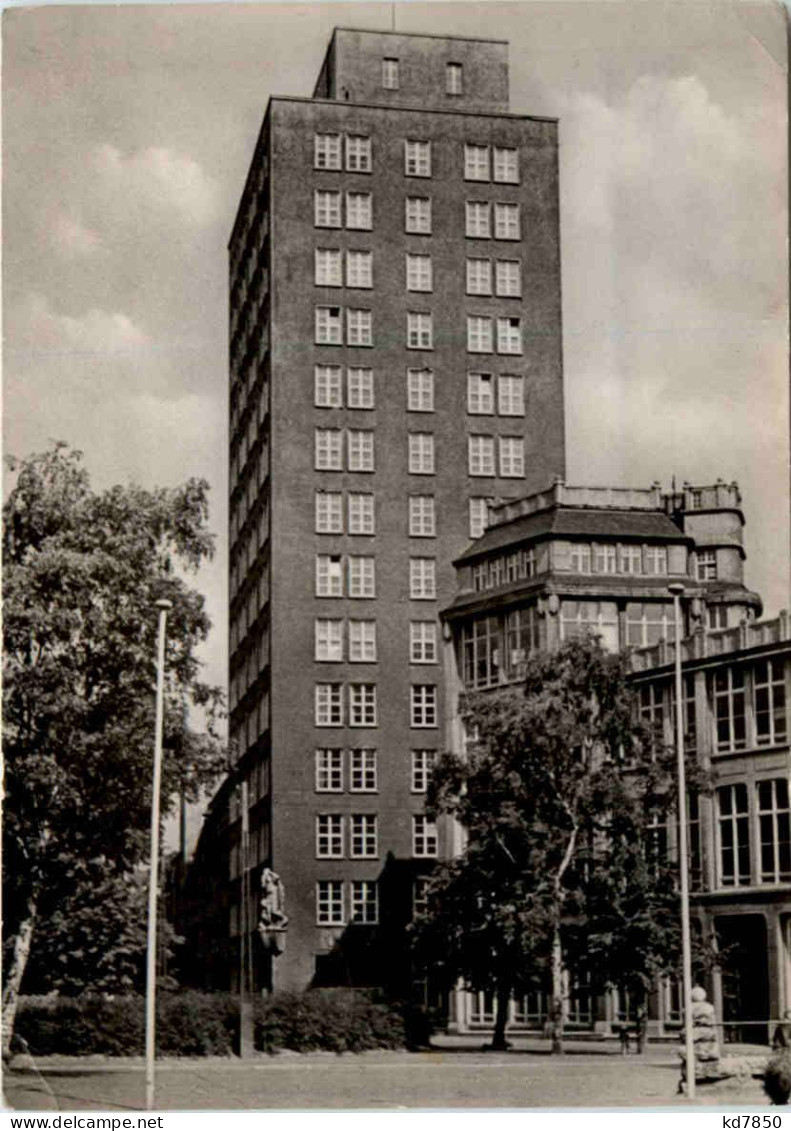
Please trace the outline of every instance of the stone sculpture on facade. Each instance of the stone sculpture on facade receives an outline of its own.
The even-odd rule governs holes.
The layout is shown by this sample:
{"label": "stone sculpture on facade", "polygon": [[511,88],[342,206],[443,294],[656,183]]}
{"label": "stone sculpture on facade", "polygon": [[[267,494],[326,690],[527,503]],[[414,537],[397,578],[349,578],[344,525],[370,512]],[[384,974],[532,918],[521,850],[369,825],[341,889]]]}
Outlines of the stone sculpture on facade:
{"label": "stone sculpture on facade", "polygon": [[267,867],[262,870],[261,881],[261,892],[258,930],[265,952],[273,956],[281,955],[285,949],[286,933],[289,919],[285,913],[285,891],[284,886],[277,873]]}

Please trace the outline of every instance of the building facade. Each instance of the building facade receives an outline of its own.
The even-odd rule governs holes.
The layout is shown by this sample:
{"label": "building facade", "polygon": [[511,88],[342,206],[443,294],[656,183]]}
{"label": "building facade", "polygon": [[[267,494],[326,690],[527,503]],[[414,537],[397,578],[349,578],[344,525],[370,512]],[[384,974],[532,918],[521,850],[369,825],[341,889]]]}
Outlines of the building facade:
{"label": "building facade", "polygon": [[[551,649],[586,632],[598,633],[609,650],[628,649],[639,712],[669,748],[674,743],[673,700],[675,629],[669,582],[684,584],[682,653],[685,740],[712,784],[689,800],[690,882],[694,917],[708,938],[713,931],[724,957],[709,987],[727,1039],[763,1040],[769,1018],[778,1019],[791,1004],[791,837],[789,826],[789,742],[787,708],[791,691],[791,636],[787,614],[760,623],[761,602],[743,583],[742,505],[736,484],[684,488],[664,494],[657,484],[647,490],[569,487],[558,481],[552,489],[491,510],[488,530],[457,559],[460,592],[446,612],[447,746],[460,751],[464,736],[454,706],[466,689],[485,690],[521,680],[525,660],[535,649]],[[570,982],[569,1027],[606,1033],[630,1018],[630,1001],[621,993],[593,998],[580,973]],[[667,981],[651,996],[650,1032],[664,1035],[680,1025],[678,985]],[[480,995],[456,994],[454,1024],[464,1031],[493,1025],[493,1002]],[[540,1029],[546,1018],[547,996],[539,991],[512,1006],[513,1025]],[[656,832],[669,853],[676,852],[673,824]]]}
{"label": "building facade", "polygon": [[437,855],[437,838],[422,814],[427,769],[443,740],[444,686],[438,610],[456,593],[452,560],[484,529],[488,501],[514,499],[545,486],[564,470],[557,122],[508,112],[507,43],[336,29],[312,98],[270,98],[230,240],[230,710],[237,790],[228,818],[231,952],[245,935],[254,944],[257,915],[256,879],[267,865],[284,881],[289,922],[287,948],[271,970],[259,954],[255,986],[301,987],[323,980],[368,981],[364,957],[372,937],[386,933],[390,877]]}

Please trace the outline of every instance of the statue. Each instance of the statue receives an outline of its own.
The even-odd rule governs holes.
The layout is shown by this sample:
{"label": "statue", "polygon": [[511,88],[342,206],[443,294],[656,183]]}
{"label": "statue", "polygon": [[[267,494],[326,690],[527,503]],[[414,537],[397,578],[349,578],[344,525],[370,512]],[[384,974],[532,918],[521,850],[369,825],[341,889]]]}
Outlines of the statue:
{"label": "statue", "polygon": [[288,925],[288,918],[285,912],[285,888],[277,873],[267,867],[262,870],[261,881],[261,892],[258,931],[265,950],[275,956],[283,953],[285,946],[285,935]]}
{"label": "statue", "polygon": [[[693,1053],[694,1063],[691,1069],[695,1074],[696,1081],[716,1080],[721,1078],[720,1053],[714,1006],[706,1000],[706,992],[701,986],[695,986],[691,993],[691,1010],[694,1048]],[[682,1072],[679,1091],[684,1091],[689,1070],[686,1063],[685,1032],[683,1027],[679,1038],[683,1046],[678,1050],[682,1061]]]}

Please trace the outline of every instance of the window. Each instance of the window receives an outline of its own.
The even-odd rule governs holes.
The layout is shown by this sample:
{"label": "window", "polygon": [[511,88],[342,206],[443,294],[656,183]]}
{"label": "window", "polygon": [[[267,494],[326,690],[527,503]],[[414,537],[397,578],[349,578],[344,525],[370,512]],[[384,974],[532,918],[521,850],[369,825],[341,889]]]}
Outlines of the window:
{"label": "window", "polygon": [[474,497],[469,499],[469,532],[470,538],[475,539],[479,538],[487,528],[488,522],[488,500],[484,497]]}
{"label": "window", "polygon": [[314,373],[314,402],[317,407],[331,408],[342,407],[342,386],[341,367],[332,365],[316,365]]}
{"label": "window", "polygon": [[434,384],[433,371],[426,369],[409,368],[407,372],[407,407],[409,411],[434,412]]}
{"label": "window", "polygon": [[757,782],[756,786],[758,803],[758,820],[760,851],[760,883],[786,883],[791,881],[791,831],[789,827],[789,782],[785,777]]}
{"label": "window", "polygon": [[315,496],[315,533],[343,533],[343,501],[341,492],[330,492],[316,491]]}
{"label": "window", "polygon": [[[509,676],[519,678],[523,673],[522,666],[529,655],[541,647],[541,622],[536,605],[515,609],[506,615],[505,626],[505,637],[506,641],[505,658],[506,669]],[[534,552],[531,548],[526,554],[524,573],[531,577],[535,572]]]}
{"label": "window", "polygon": [[466,144],[464,148],[464,180],[481,181],[490,181],[489,147],[485,146]]}
{"label": "window", "polygon": [[468,438],[468,471],[471,476],[495,476],[494,437],[471,434]]}
{"label": "window", "polygon": [[523,478],[525,473],[524,448],[524,441],[522,437],[510,437],[500,436],[499,441],[499,473],[501,477]]}
{"label": "window", "polygon": [[583,544],[572,544],[571,551],[571,568],[572,572],[587,574],[591,573],[591,546]]}
{"label": "window", "polygon": [[374,472],[374,435],[373,431],[354,430],[350,429],[347,434],[348,452],[348,470],[352,472]]}
{"label": "window", "polygon": [[376,684],[356,684],[349,684],[349,727],[373,727],[377,725],[376,693]]}
{"label": "window", "polygon": [[504,203],[495,203],[494,208],[495,220],[494,224],[495,238],[502,240],[518,240],[520,236],[520,217],[518,204]]}
{"label": "window", "polygon": [[501,354],[522,354],[522,339],[521,320],[516,317],[497,318],[497,352]]}
{"label": "window", "polygon": [[362,409],[374,409],[374,385],[372,369],[365,367],[349,367],[347,374],[347,403],[349,408]]}
{"label": "window", "polygon": [[500,183],[510,183],[514,184],[519,182],[518,150],[515,148],[495,146],[493,153],[494,181]]}
{"label": "window", "polygon": [[396,58],[386,58],[382,59],[382,88],[394,90],[399,89],[399,60]]}
{"label": "window", "polygon": [[473,201],[467,201],[465,211],[465,235],[470,238],[491,238],[490,206],[488,202]]}
{"label": "window", "polygon": [[471,353],[491,353],[493,348],[492,318],[484,316],[467,316],[467,350]]}
{"label": "window", "polygon": [[433,728],[438,725],[437,704],[437,686],[417,684],[411,686],[410,715],[410,725],[415,728]]}
{"label": "window", "polygon": [[707,609],[708,615],[708,626],[709,630],[718,630],[728,628],[727,605],[709,605]]}
{"label": "window", "polygon": [[431,313],[407,312],[407,344],[409,348],[424,349],[433,349],[433,326]]}
{"label": "window", "polygon": [[405,174],[409,176],[431,177],[431,143],[427,141],[407,140],[405,144]]}
{"label": "window", "polygon": [[418,234],[431,234],[432,228],[432,214],[430,198],[407,196],[405,203],[405,228],[407,233]]}
{"label": "window", "polygon": [[371,310],[347,309],[347,345],[352,346],[372,346],[372,314]]}
{"label": "window", "polygon": [[342,694],[342,683],[316,683],[315,688],[315,726],[343,726]]}
{"label": "window", "polygon": [[619,563],[619,572],[631,575],[637,575],[642,573],[642,550],[640,546],[624,545],[620,545],[618,549]]}
{"label": "window", "polygon": [[361,793],[377,791],[377,753],[375,749],[366,748],[360,749],[355,748],[349,751],[350,767],[349,787],[351,792]]}
{"label": "window", "polygon": [[337,191],[316,190],[314,194],[314,223],[316,227],[331,228],[341,228],[341,193]]}
{"label": "window", "polygon": [[408,291],[427,292],[432,291],[432,262],[431,255],[406,254],[406,287]]}
{"label": "window", "polygon": [[315,753],[315,792],[341,792],[343,787],[343,773],[342,769],[343,753],[342,749],[326,748],[318,748]]}
{"label": "window", "polygon": [[376,633],[376,622],[372,620],[349,620],[349,662],[375,662],[377,658]]}
{"label": "window", "polygon": [[356,192],[346,192],[346,228],[353,230],[370,230],[372,226],[372,197],[370,193]]}
{"label": "window", "polygon": [[525,412],[524,395],[524,381],[522,376],[506,375],[500,375],[498,379],[498,413],[503,416],[524,416]]}
{"label": "window", "polygon": [[563,600],[561,608],[561,636],[562,640],[581,639],[590,634],[601,636],[603,645],[608,651],[618,651],[619,642],[617,606],[615,602],[579,601]]}
{"label": "window", "polygon": [[348,250],[346,254],[346,286],[352,288],[372,288],[372,252],[365,250]]}
{"label": "window", "polygon": [[461,95],[463,91],[462,83],[463,81],[463,71],[462,64],[449,61],[446,65],[446,93],[449,95]]}
{"label": "window", "polygon": [[342,563],[341,555],[316,555],[316,597],[343,597]]}
{"label": "window", "polygon": [[341,312],[339,307],[315,307],[315,340],[317,344],[342,344],[342,331]]}
{"label": "window", "polygon": [[350,854],[352,858],[373,858],[378,857],[377,816],[372,814],[352,815],[350,821]]}
{"label": "window", "polygon": [[408,471],[413,474],[434,474],[435,469],[434,446],[434,436],[430,433],[408,433]]}
{"label": "window", "polygon": [[701,551],[699,550],[696,555],[696,579],[699,581],[708,581],[717,579],[717,568],[716,551],[712,550]]}
{"label": "window", "polygon": [[720,886],[725,887],[745,886],[751,883],[750,847],[747,785],[741,783],[717,788],[720,878]]}
{"label": "window", "polygon": [[436,857],[438,853],[438,839],[436,825],[428,820],[424,815],[413,815],[413,857]]}
{"label": "window", "polygon": [[754,709],[757,746],[784,743],[787,739],[785,680],[783,662],[777,659],[768,659],[756,664],[753,677],[754,691]]}
{"label": "window", "polygon": [[436,533],[435,501],[433,496],[409,496],[409,536],[414,537],[434,537]]}
{"label": "window", "polygon": [[375,558],[368,556],[350,556],[348,560],[348,597],[353,598],[375,598]]}
{"label": "window", "polygon": [[340,249],[328,249],[316,248],[315,252],[314,285],[329,286],[342,286],[341,253]]}
{"label": "window", "polygon": [[344,926],[343,895],[343,882],[336,880],[317,881],[316,890],[316,923],[321,926]]}
{"label": "window", "polygon": [[716,747],[719,752],[730,752],[746,749],[745,691],[744,672],[741,668],[726,667],[715,671],[713,682],[716,729]]}
{"label": "window", "polygon": [[663,576],[667,574],[667,548],[659,546],[647,546],[645,549],[645,559],[646,573],[652,575]]}
{"label": "window", "polygon": [[346,170],[350,172],[371,172],[372,166],[372,150],[370,137],[347,135],[346,140]]}
{"label": "window", "polygon": [[374,508],[374,498],[373,494],[350,493],[348,497],[348,534],[373,535],[375,531]]}
{"label": "window", "polygon": [[658,749],[664,746],[665,739],[664,732],[665,706],[665,685],[653,683],[639,686],[639,717],[651,733],[651,745],[653,749]]}
{"label": "window", "polygon": [[342,431],[338,429],[320,429],[316,428],[314,434],[314,465],[316,470],[342,470]]}
{"label": "window", "polygon": [[410,558],[410,599],[436,599],[436,562],[434,558]]}
{"label": "window", "polygon": [[412,750],[411,792],[416,793],[427,793],[429,779],[435,765],[437,756],[436,750]]}
{"label": "window", "polygon": [[425,877],[416,877],[413,883],[412,904],[412,909],[413,919],[427,914],[429,907],[429,898],[428,894],[429,884],[429,880]]}
{"label": "window", "polygon": [[626,607],[626,641],[628,646],[642,647],[656,645],[661,638],[670,641],[675,640],[675,623],[673,606],[668,603],[630,603]]}
{"label": "window", "polygon": [[466,293],[472,295],[491,295],[491,263],[489,259],[475,258],[466,258]]}
{"label": "window", "polygon": [[316,820],[316,857],[321,858],[343,858],[343,816],[332,814],[330,815],[317,815]]}
{"label": "window", "polygon": [[617,564],[616,546],[612,544],[594,544],[593,549],[593,570],[597,573],[602,573],[611,574],[616,572]]}
{"label": "window", "polygon": [[465,687],[476,689],[489,687],[498,684],[500,677],[501,637],[499,621],[494,617],[477,617],[471,622],[462,626],[461,643],[461,656],[462,678]]}
{"label": "window", "polygon": [[410,663],[426,664],[434,664],[438,661],[436,623],[432,621],[412,621],[410,625]]}
{"label": "window", "polygon": [[364,925],[374,925],[378,923],[378,888],[377,881],[365,880],[354,880],[351,884],[351,922]]}
{"label": "window", "polygon": [[477,373],[469,373],[467,384],[467,411],[471,414],[481,414],[488,415],[494,412],[493,378],[491,374]]}
{"label": "window", "polygon": [[314,139],[314,165],[315,169],[340,170],[341,166],[341,137],[337,134],[315,134]]}
{"label": "window", "polygon": [[496,294],[501,297],[521,297],[521,263],[518,261],[496,260]]}
{"label": "window", "polygon": [[341,662],[343,658],[343,621],[339,619],[332,619],[320,618],[315,620],[315,661],[322,661]]}

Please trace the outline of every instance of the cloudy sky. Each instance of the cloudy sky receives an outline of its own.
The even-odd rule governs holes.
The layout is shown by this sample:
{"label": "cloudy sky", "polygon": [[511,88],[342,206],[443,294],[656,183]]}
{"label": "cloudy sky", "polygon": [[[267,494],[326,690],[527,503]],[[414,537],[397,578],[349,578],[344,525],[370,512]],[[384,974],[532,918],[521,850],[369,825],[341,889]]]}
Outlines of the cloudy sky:
{"label": "cloudy sky", "polygon": [[[531,3],[405,3],[394,6],[397,30],[505,37],[510,41],[512,110],[559,117],[568,482],[647,485],[653,480],[739,480],[747,514],[748,582],[762,593],[770,615],[788,604],[788,478],[785,27],[779,5],[763,3],[539,0]],[[193,474],[212,484],[218,558],[200,577],[217,630],[205,654],[208,677],[224,684],[226,624],[226,242],[269,94],[310,95],[333,25],[391,28],[393,5],[367,4],[230,4],[61,6],[4,11],[3,26],[4,242],[4,450],[24,455],[59,437],[84,450],[96,482],[176,483]]]}

